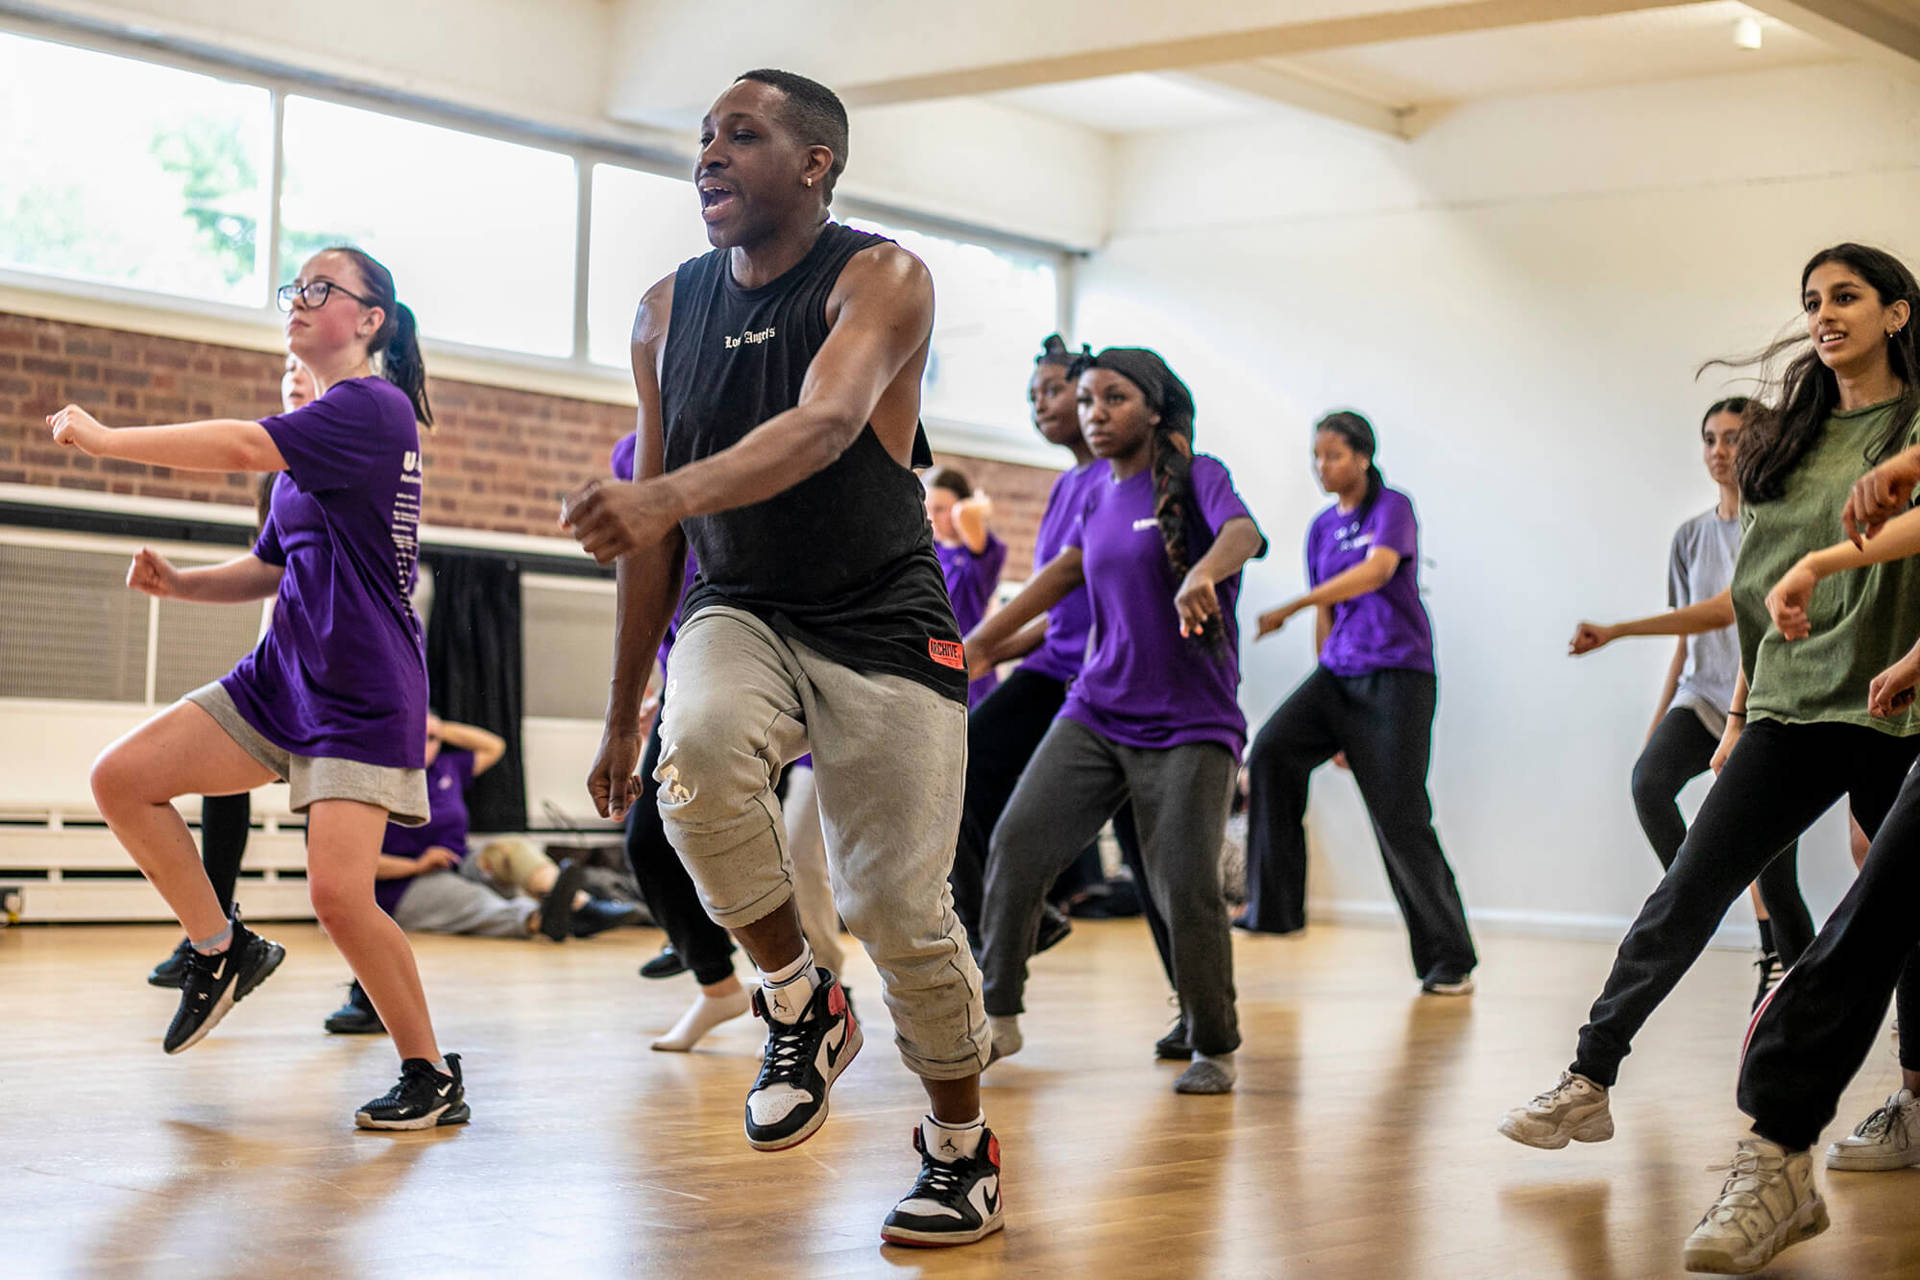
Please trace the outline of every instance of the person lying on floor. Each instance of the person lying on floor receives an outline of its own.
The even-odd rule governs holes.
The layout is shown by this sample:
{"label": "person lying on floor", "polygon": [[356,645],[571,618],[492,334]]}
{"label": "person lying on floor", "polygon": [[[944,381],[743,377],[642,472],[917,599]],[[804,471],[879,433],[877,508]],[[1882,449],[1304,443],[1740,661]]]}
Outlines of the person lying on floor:
{"label": "person lying on floor", "polygon": [[[639,920],[638,906],[593,897],[583,889],[586,867],[570,860],[557,863],[527,840],[511,838],[489,842],[475,858],[468,859],[469,814],[465,795],[474,779],[498,763],[505,753],[505,741],[488,730],[428,716],[426,764],[430,819],[423,827],[388,825],[376,874],[376,899],[406,931],[518,938],[543,935],[557,943]],[[358,982],[352,984],[346,1004],[326,1020],[326,1030],[338,1033],[377,1032],[384,1029]]]}

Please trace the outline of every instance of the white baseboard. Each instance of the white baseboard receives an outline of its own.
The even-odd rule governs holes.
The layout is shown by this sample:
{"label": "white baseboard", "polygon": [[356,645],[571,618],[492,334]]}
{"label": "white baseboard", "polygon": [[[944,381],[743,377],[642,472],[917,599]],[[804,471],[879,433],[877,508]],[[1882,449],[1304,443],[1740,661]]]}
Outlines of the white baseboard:
{"label": "white baseboard", "polygon": [[[1597,941],[1618,944],[1632,923],[1631,918],[1608,916],[1501,909],[1470,909],[1468,920],[1477,934]],[[1393,902],[1313,900],[1309,902],[1309,921],[1401,928],[1401,915]],[[1751,951],[1758,942],[1751,924],[1732,920],[1720,926],[1709,945],[1716,949]]]}

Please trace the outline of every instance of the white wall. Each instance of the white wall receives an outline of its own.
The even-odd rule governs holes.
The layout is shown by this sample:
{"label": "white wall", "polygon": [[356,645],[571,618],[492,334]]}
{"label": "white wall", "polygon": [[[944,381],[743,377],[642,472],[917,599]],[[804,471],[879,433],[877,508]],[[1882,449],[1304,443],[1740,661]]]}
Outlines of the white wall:
{"label": "white wall", "polygon": [[[1515,101],[1463,109],[1409,145],[1299,118],[1262,127],[1140,139],[1122,152],[1113,243],[1081,269],[1077,339],[1158,345],[1196,389],[1200,446],[1225,457],[1276,546],[1252,572],[1244,616],[1301,588],[1303,527],[1323,502],[1306,468],[1311,421],[1330,407],[1357,406],[1375,421],[1388,480],[1412,492],[1423,522],[1424,573],[1443,677],[1433,783],[1440,829],[1471,908],[1482,920],[1606,935],[1633,914],[1658,875],[1630,805],[1626,784],[1671,650],[1659,641],[1622,646],[1576,663],[1563,650],[1577,619],[1622,617],[1663,607],[1665,551],[1674,525],[1712,503],[1697,449],[1696,423],[1725,380],[1692,376],[1704,358],[1756,348],[1795,318],[1799,271],[1812,251],[1843,237],[1877,242],[1920,264],[1920,88],[1856,67],[1832,67]],[[1391,903],[1352,780],[1323,770],[1314,795],[1315,897],[1374,911]],[[1306,622],[1247,650],[1243,703],[1257,723],[1312,666],[1311,627]],[[1831,816],[1808,843],[1802,875],[1817,916],[1831,909],[1851,877],[1843,830]]]}

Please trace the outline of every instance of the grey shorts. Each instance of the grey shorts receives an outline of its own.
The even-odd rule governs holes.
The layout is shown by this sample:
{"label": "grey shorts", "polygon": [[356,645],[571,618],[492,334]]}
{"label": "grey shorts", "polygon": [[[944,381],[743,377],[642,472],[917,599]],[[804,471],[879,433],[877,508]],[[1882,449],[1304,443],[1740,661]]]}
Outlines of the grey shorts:
{"label": "grey shorts", "polygon": [[315,800],[350,800],[385,808],[393,822],[403,826],[423,826],[429,819],[429,803],[424,770],[379,766],[337,757],[312,757],[292,754],[263,737],[241,714],[224,686],[215,681],[189,693],[183,698],[205,710],[226,733],[260,763],[290,784],[292,812],[304,814]]}

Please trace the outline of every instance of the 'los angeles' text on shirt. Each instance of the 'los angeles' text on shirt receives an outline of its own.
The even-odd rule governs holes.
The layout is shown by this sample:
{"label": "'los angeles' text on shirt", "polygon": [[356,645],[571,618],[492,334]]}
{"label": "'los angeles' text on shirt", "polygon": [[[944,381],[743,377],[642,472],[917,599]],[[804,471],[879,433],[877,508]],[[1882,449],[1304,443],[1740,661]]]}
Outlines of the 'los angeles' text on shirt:
{"label": "'los angeles' text on shirt", "polygon": [[743,332],[740,336],[722,335],[725,348],[731,350],[746,345],[752,345],[767,342],[776,336],[776,327],[770,326],[762,330]]}

